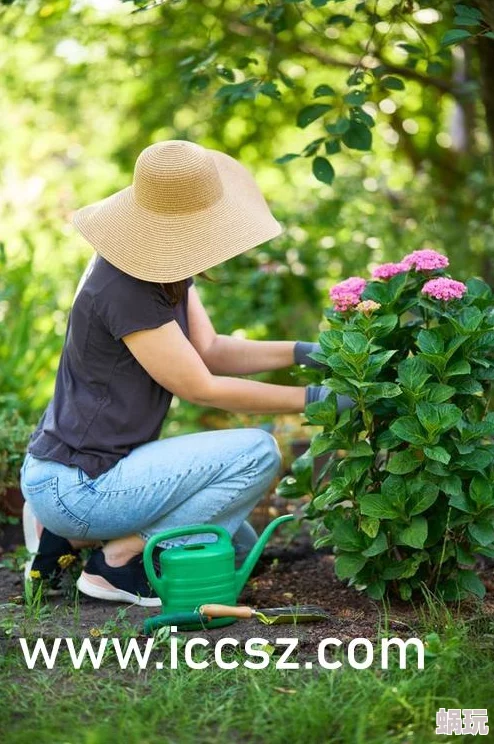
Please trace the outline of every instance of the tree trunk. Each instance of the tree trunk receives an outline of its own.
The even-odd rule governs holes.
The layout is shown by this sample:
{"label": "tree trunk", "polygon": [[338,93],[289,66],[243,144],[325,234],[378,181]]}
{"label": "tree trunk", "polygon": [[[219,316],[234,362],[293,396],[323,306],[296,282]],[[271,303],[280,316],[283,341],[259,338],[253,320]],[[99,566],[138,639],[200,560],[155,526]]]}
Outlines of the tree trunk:
{"label": "tree trunk", "polygon": [[[493,147],[494,149],[494,40],[479,36],[478,40],[481,80],[481,88],[482,98],[486,114],[486,123]],[[494,30],[494,5],[491,0],[476,0],[477,7],[482,11],[484,18],[493,32]]]}

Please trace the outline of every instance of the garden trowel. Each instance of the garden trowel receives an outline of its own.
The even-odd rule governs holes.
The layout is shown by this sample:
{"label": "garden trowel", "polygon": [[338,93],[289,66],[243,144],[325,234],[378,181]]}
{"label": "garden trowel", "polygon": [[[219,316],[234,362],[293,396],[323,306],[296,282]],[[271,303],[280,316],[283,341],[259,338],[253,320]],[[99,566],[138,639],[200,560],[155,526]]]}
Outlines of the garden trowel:
{"label": "garden trowel", "polygon": [[306,605],[300,605],[272,608],[256,609],[246,606],[232,606],[217,604],[206,604],[201,606],[199,610],[202,615],[208,618],[234,617],[238,619],[249,619],[254,618],[267,625],[278,624],[314,622],[328,620],[331,614],[316,606]]}

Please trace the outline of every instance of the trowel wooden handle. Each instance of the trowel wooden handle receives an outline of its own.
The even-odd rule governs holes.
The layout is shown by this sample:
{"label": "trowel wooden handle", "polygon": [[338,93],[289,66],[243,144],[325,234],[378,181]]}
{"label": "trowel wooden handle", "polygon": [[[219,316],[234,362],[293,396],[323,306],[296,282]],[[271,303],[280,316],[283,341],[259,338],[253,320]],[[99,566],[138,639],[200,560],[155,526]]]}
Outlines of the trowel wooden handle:
{"label": "trowel wooden handle", "polygon": [[233,617],[241,619],[250,619],[253,615],[253,609],[247,606],[230,606],[218,604],[204,604],[199,609],[200,613],[210,618]]}

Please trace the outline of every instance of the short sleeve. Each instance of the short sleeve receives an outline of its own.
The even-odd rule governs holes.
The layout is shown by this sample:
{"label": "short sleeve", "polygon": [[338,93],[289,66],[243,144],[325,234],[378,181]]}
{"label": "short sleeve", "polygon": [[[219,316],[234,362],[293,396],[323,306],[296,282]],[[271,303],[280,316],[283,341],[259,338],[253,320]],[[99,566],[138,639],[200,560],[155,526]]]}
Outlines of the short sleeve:
{"label": "short sleeve", "polygon": [[106,285],[95,299],[95,309],[100,319],[115,340],[120,340],[123,336],[140,330],[153,329],[176,319],[176,312],[159,285],[122,276]]}

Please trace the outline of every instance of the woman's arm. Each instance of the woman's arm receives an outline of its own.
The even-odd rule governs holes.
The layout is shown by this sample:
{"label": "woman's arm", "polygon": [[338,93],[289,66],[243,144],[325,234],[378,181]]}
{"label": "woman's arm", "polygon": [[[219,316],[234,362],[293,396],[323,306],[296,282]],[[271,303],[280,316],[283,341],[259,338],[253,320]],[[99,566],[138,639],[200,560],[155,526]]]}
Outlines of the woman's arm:
{"label": "woman's arm", "polygon": [[304,411],[305,401],[305,388],[269,384],[255,381],[219,376],[212,373],[198,352],[185,336],[175,320],[155,329],[139,331],[125,336],[123,340],[135,358],[154,380],[171,392],[181,398],[200,405],[209,406],[233,412],[254,413],[295,413]]}
{"label": "woman's arm", "polygon": [[247,375],[287,367],[294,364],[294,341],[254,341],[217,334],[200,299],[196,288],[192,286],[189,290],[188,318],[190,341],[212,374],[220,375],[228,374],[237,375]]}

